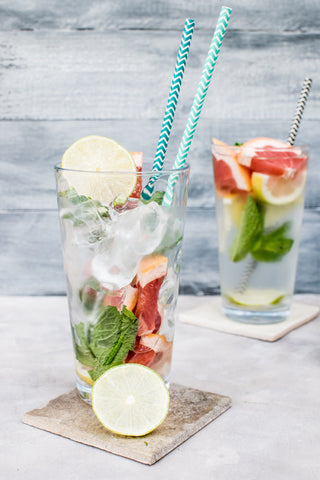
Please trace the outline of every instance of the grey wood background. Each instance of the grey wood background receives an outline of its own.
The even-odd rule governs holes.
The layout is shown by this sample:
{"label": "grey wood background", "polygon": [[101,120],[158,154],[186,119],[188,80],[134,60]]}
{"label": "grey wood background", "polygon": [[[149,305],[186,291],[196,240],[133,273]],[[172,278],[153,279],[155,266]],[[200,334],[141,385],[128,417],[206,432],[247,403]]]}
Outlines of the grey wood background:
{"label": "grey wood background", "polygon": [[[53,3],[42,0],[0,0],[0,234],[0,294],[36,295],[65,293],[53,170],[53,165],[59,161],[64,150],[75,140],[87,134],[101,134],[114,138],[129,149],[143,151],[151,160],[155,151],[185,17],[195,18],[196,26],[167,157],[168,163],[172,162],[176,153],[221,6],[220,2],[213,0],[188,1],[184,0],[90,0],[57,0]],[[313,87],[296,143],[310,144],[310,165],[296,285],[296,292],[319,292],[320,172],[318,156],[320,152],[319,138],[320,0],[241,0],[228,3],[233,9],[228,29],[189,156],[192,166],[181,278],[181,293],[213,294],[219,291],[217,256],[217,242],[210,142],[212,135],[228,142],[241,141],[257,136],[267,136],[286,139],[303,79],[306,75],[313,78]]]}

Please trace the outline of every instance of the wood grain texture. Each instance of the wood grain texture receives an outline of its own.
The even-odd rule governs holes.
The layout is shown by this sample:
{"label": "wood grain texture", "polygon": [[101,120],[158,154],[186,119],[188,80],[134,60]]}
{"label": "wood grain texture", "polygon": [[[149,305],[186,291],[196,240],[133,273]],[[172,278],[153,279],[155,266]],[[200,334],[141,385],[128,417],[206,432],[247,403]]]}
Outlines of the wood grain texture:
{"label": "wood grain texture", "polygon": [[[114,139],[131,151],[144,151],[145,165],[151,165],[162,123],[158,120],[141,120],[133,122],[126,119],[121,120],[97,121],[22,121],[1,122],[0,139],[1,148],[0,165],[0,197],[2,210],[23,209],[57,209],[53,166],[59,163],[65,149],[76,140],[88,134],[105,135]],[[189,155],[191,170],[188,204],[189,208],[214,207],[214,192],[211,150],[211,140],[213,136],[220,138],[227,142],[241,141],[264,135],[276,138],[285,139],[289,128],[286,120],[273,121],[269,120],[239,122],[235,120],[220,121],[214,118],[206,121],[201,118]],[[310,145],[309,173],[306,190],[306,207],[320,207],[320,176],[318,148],[319,121],[304,119],[296,141]],[[177,117],[170,140],[165,165],[169,167],[173,164],[184,126],[184,119]]]}
{"label": "wood grain texture", "polygon": [[[181,32],[148,31],[86,32],[46,31],[32,32],[0,32],[1,119],[59,120],[74,119],[157,119],[162,120],[172,76]],[[290,119],[293,114],[303,79],[307,75],[315,79],[312,91],[313,102],[309,103],[305,113],[307,119],[318,119],[318,109],[315,100],[319,99],[319,85],[316,81],[320,67],[320,34],[265,34],[246,32],[232,32],[226,36],[201,118],[238,119]],[[210,42],[212,33],[199,32],[194,37],[179,101],[176,117],[186,119],[190,109]]]}
{"label": "wood grain texture", "polygon": [[[65,282],[63,270],[58,216],[56,211],[31,211],[23,212],[15,211],[0,214],[0,235],[2,246],[0,253],[0,295],[30,295],[65,294]],[[201,295],[219,293],[219,281],[216,222],[214,209],[194,208],[188,210],[187,215],[182,259],[180,293]],[[306,209],[304,215],[296,284],[296,293],[314,293],[319,291],[319,275],[320,263],[316,241],[318,237],[320,226],[320,209]]]}
{"label": "wood grain texture", "polygon": [[[54,4],[40,0],[2,0],[0,6],[0,246],[0,294],[57,294],[65,291],[53,172],[53,165],[59,161],[64,150],[76,139],[89,134],[101,134],[116,139],[130,150],[143,150],[146,159],[151,161],[155,152],[170,85],[182,29],[186,17],[195,18],[196,26],[167,155],[167,165],[173,163],[190,108],[221,5],[217,0],[200,0],[195,4],[186,0],[163,0],[156,2],[145,0],[91,1],[57,0]],[[318,166],[320,117],[319,113],[320,29],[320,5],[318,0],[285,0],[277,4],[272,0],[244,0],[234,7],[230,23],[189,155],[192,166],[181,282],[181,291],[201,294],[218,292],[218,275],[211,153],[210,143],[213,135],[227,142],[242,141],[259,135],[283,139],[287,136],[302,82],[305,76],[313,77],[312,90],[296,142],[310,145],[309,173],[306,194],[306,210],[297,281],[297,292],[320,292],[316,252],[319,247],[320,170]]]}
{"label": "wood grain texture", "polygon": [[[89,2],[85,0],[57,0],[53,3],[42,0],[2,0],[0,10],[2,21],[1,29],[93,29],[97,30],[122,29],[181,29],[186,16],[196,19],[196,26],[200,29],[212,29],[216,22],[221,6],[221,2],[216,0],[198,0],[194,2],[187,0],[163,0],[159,1],[137,0],[125,0],[109,1],[93,0]],[[319,10],[319,2],[315,0],[283,0],[279,3],[272,0],[241,0],[241,2],[227,2],[233,9],[230,25],[230,29],[241,29],[261,31],[320,31]]]}

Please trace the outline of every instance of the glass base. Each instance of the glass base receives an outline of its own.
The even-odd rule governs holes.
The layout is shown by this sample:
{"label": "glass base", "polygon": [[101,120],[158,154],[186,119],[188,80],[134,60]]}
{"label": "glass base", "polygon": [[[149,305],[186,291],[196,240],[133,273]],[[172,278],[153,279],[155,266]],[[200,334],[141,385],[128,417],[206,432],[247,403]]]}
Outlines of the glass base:
{"label": "glass base", "polygon": [[[76,380],[76,385],[80,398],[86,403],[90,405],[91,405],[91,396],[92,386],[88,384],[87,384],[77,377]],[[169,390],[170,384],[169,377],[168,377],[164,379],[163,379],[165,384]]]}
{"label": "glass base", "polygon": [[287,319],[290,313],[290,309],[288,308],[281,310],[271,310],[255,311],[227,306],[223,306],[222,311],[229,319],[242,323],[259,325],[262,324],[272,324],[279,323]]}

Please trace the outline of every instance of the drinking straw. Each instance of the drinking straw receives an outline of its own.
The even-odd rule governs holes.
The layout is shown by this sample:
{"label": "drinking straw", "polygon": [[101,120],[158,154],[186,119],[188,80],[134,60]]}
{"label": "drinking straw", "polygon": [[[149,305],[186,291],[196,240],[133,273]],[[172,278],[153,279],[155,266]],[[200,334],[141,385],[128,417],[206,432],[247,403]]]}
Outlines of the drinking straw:
{"label": "drinking straw", "polygon": [[[158,172],[162,169],[173,122],[182,81],[190,46],[195,24],[194,20],[190,19],[186,19],[179,49],[174,72],[163,121],[153,165],[153,170]],[[153,175],[150,179],[141,194],[141,196],[144,200],[148,200],[150,198],[153,191],[153,186],[159,175]]]}
{"label": "drinking straw", "polygon": [[[228,7],[223,6],[221,10],[211,43],[203,69],[198,86],[187,122],[182,138],[174,165],[175,169],[183,168],[190,148],[193,137],[201,112],[210,83],[223,40],[228,24],[232,9]],[[174,187],[180,175],[176,173],[170,175],[167,188],[163,200],[162,204],[168,206],[172,203]]]}
{"label": "drinking straw", "polygon": [[[291,145],[293,145],[300,125],[303,113],[308,97],[311,88],[312,82],[311,78],[306,77],[303,83],[296,109],[292,124],[288,138],[287,142]],[[251,257],[244,271],[239,285],[236,292],[244,293],[247,287],[250,277],[257,266],[257,262]]]}
{"label": "drinking straw", "polygon": [[290,131],[287,142],[291,145],[293,145],[295,141],[296,135],[297,135],[301,120],[305,106],[312,83],[312,79],[307,77],[306,77],[303,84],[300,94],[299,100],[297,104],[296,110]]}

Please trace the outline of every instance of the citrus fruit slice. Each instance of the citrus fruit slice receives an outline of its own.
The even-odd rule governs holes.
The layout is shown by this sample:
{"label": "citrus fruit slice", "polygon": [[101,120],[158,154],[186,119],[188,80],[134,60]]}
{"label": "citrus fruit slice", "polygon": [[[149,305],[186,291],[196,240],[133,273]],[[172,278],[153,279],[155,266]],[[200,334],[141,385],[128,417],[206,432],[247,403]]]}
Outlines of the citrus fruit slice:
{"label": "citrus fruit slice", "polygon": [[[141,152],[131,152],[131,154],[135,162],[136,167],[136,171],[139,173],[142,172],[143,158],[143,153]],[[136,185],[134,190],[129,197],[134,198],[140,198],[141,193],[142,189],[142,175],[137,175],[137,180]]]}
{"label": "citrus fruit slice", "polygon": [[155,330],[160,330],[159,320],[158,299],[160,288],[167,273],[168,265],[168,258],[159,254],[145,256],[140,263],[137,274],[138,298],[134,313],[139,320],[138,333],[139,336],[151,333]]}
{"label": "citrus fruit slice", "polygon": [[253,192],[258,199],[272,205],[285,205],[294,202],[301,197],[303,193],[307,175],[306,168],[296,173],[295,178],[289,179],[280,176],[261,174],[263,173],[253,172],[252,179]]}
{"label": "citrus fruit slice", "polygon": [[[105,137],[92,135],[85,137],[77,141],[68,148],[64,154],[61,163],[61,167],[71,171],[65,171],[64,175],[70,185],[75,188],[78,194],[87,196],[106,204],[114,201],[121,197],[122,203],[135,190],[136,184],[136,167],[135,162],[131,154],[115,141]],[[105,172],[119,172],[121,173],[112,175]],[[85,171],[89,173],[86,174],[76,171]],[[92,174],[89,172],[99,172],[99,174]]]}
{"label": "citrus fruit slice", "polygon": [[137,336],[135,341],[134,350],[129,352],[125,360],[125,363],[138,363],[142,365],[149,366],[153,360],[156,354],[157,353],[148,346],[142,344],[141,341],[142,337]]}
{"label": "citrus fruit slice", "polygon": [[103,425],[109,430],[117,434],[129,436],[142,436],[152,431],[156,428],[163,422],[167,415],[169,406],[169,392],[162,378],[155,372],[149,368],[138,364],[128,363],[114,367],[105,372],[94,384],[92,390],[92,405],[94,413]]}
{"label": "citrus fruit slice", "polygon": [[149,366],[157,371],[161,376],[166,377],[169,373],[171,361],[172,353],[172,342],[168,341],[164,335],[153,334],[141,336],[140,343],[146,347],[148,347],[154,351],[155,355],[151,362]]}
{"label": "citrus fruit slice", "polygon": [[249,307],[261,307],[265,306],[279,303],[284,297],[285,293],[275,289],[265,289],[257,290],[259,289],[248,288],[245,292],[241,293],[237,292],[231,292],[226,296],[230,302],[239,305]]}
{"label": "citrus fruit slice", "polygon": [[93,381],[88,372],[91,368],[89,367],[87,367],[82,364],[77,360],[75,360],[75,368],[77,376],[83,381],[89,385],[91,385],[92,386],[94,382]]}
{"label": "citrus fruit slice", "polygon": [[241,148],[238,158],[240,164],[249,168],[254,171],[266,174],[273,175],[283,176],[287,178],[292,178],[296,172],[306,167],[308,158],[306,154],[299,148],[293,147],[284,142],[264,137],[259,137],[244,143]]}
{"label": "citrus fruit slice", "polygon": [[216,139],[212,139],[212,144],[213,164],[215,185],[217,192],[223,195],[235,193],[242,191],[251,191],[251,186],[250,174],[247,169],[238,163],[236,149],[232,149],[222,142]]}

